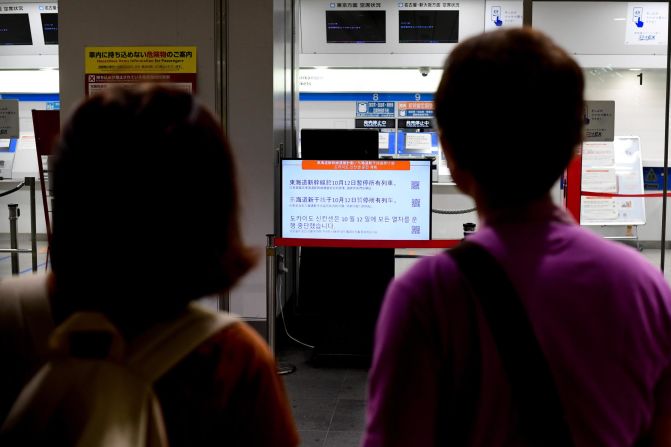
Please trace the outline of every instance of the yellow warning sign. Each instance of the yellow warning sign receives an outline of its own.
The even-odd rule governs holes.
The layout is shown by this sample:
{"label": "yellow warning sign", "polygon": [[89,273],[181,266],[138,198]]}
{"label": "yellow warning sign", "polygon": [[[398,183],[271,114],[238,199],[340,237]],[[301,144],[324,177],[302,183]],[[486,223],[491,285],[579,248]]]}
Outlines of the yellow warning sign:
{"label": "yellow warning sign", "polygon": [[85,74],[110,74],[131,73],[135,74],[158,73],[190,73],[195,74],[197,70],[195,46],[129,46],[125,47],[85,47]]}

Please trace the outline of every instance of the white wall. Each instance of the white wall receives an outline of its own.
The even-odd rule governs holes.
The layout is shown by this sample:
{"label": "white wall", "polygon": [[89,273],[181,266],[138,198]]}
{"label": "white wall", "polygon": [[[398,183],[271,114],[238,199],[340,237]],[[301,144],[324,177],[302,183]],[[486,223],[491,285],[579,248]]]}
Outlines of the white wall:
{"label": "white wall", "polygon": [[84,96],[84,47],[90,46],[155,45],[174,45],[197,46],[198,70],[198,97],[212,110],[215,106],[215,47],[214,43],[215,27],[215,0],[195,0],[187,2],[179,0],[146,0],[139,2],[128,0],[89,0],[85,2],[74,0],[61,0],[59,4],[60,78],[62,121],[70,114],[76,105]]}
{"label": "white wall", "polygon": [[[326,43],[325,18],[325,11],[331,9],[329,0],[301,0],[300,5],[300,30],[298,42],[301,54],[301,66],[362,67],[415,67],[424,66],[439,67],[443,65],[444,55],[457,45],[445,43],[437,44],[398,44],[398,2],[394,0],[380,0],[381,8],[375,10],[386,11],[386,43],[357,44],[330,44]],[[441,6],[432,9],[457,9],[453,7],[443,7],[448,3],[457,3],[459,12],[459,40],[483,31],[485,19],[485,2],[481,0],[461,0],[457,2],[440,2]],[[409,7],[403,10],[426,9]]]}
{"label": "white wall", "polygon": [[[226,111],[228,135],[232,143],[237,160],[241,194],[243,235],[247,243],[258,248],[262,256],[266,233],[273,232],[273,0],[251,0],[245,2],[229,0],[226,20],[228,27],[226,35],[228,59],[225,63],[228,101]],[[215,0],[196,0],[191,2],[154,0],[143,2],[94,0],[84,3],[72,0],[62,0],[60,5],[61,15],[61,89],[63,114],[67,115],[83,96],[83,54],[85,45],[193,45],[198,46],[198,95],[205,104],[215,108],[215,78],[217,58],[215,40]],[[263,257],[259,265],[231,294],[231,310],[247,318],[265,318],[265,279]],[[198,170],[198,160],[189,160],[189,169]]]}
{"label": "white wall", "polygon": [[[586,85],[585,96],[587,100],[615,100],[615,135],[622,136],[632,135],[641,137],[643,166],[663,166],[665,126],[665,112],[666,102],[665,95],[666,69],[642,69],[638,71],[605,67],[585,69]],[[645,202],[646,212],[646,224],[638,227],[638,236],[641,241],[659,241],[661,237],[662,209],[662,198],[646,198]],[[625,234],[626,228],[622,227],[611,228],[589,227],[598,233],[618,236]],[[671,218],[667,224],[667,234],[671,234]],[[640,79],[636,76],[643,72],[643,85],[640,85]]]}
{"label": "white wall", "polygon": [[[644,166],[661,166],[664,152],[665,119],[666,45],[650,46],[637,46],[625,45],[625,30],[628,4],[624,2],[558,2],[540,1],[533,4],[533,22],[535,27],[547,33],[570,52],[585,69],[586,83],[586,100],[614,100],[616,104],[615,135],[640,135]],[[414,91],[429,92],[434,90],[441,70],[433,70],[429,79],[412,79],[411,71],[397,68],[412,66],[413,57],[421,59],[425,54],[403,55],[402,62],[390,57],[391,62],[379,65],[390,68],[377,70],[365,69],[378,60],[373,57],[356,53],[331,55],[327,54],[310,55],[301,53],[301,66],[350,66],[358,69],[325,70],[321,69],[301,70],[300,91],[344,92],[368,91],[385,92]],[[661,199],[646,199],[647,224],[639,228],[639,235],[642,240],[658,241],[661,234]],[[434,208],[461,208],[471,202],[454,187],[437,187],[434,191]],[[474,216],[434,216],[434,238],[453,238],[460,234],[460,226],[464,219]],[[317,124],[324,127],[336,127],[338,116],[331,116],[328,111],[311,110],[312,104],[305,104],[306,126],[313,127]],[[303,16],[313,16],[324,9],[323,1],[302,8]],[[323,24],[314,20],[308,26],[308,34],[316,35],[314,28]],[[643,86],[636,76],[643,72]],[[319,52],[318,43],[308,47]]]}
{"label": "white wall", "polygon": [[536,1],[533,5],[533,26],[551,36],[556,42],[578,58],[582,66],[591,67],[613,66],[619,68],[662,68],[666,66],[666,45],[625,45],[628,8],[628,2],[553,1]]}
{"label": "white wall", "polygon": [[[228,6],[228,59],[227,63],[228,99],[227,121],[228,134],[236,154],[241,189],[243,233],[246,241],[259,249],[259,264],[231,294],[231,311],[248,317],[265,318],[265,255],[266,234],[274,232],[273,216],[274,208],[274,113],[281,113],[283,109],[274,102],[274,76],[284,76],[281,68],[273,67],[273,31],[274,27],[273,0],[249,0],[245,1],[229,1]],[[284,123],[280,121],[275,126],[283,127]]]}
{"label": "white wall", "polygon": [[[586,100],[610,100],[615,101],[615,135],[621,136],[632,135],[640,137],[644,165],[653,165],[661,166],[663,161],[665,126],[665,109],[666,105],[665,94],[666,70],[658,69],[643,69],[639,71],[632,71],[628,69],[616,69],[605,67],[585,69],[586,87],[585,96]],[[640,85],[640,79],[636,76],[643,73],[643,85]]]}
{"label": "white wall", "polygon": [[[226,89],[228,100],[226,112],[228,133],[237,158],[242,204],[243,236],[248,243],[258,248],[262,256],[265,243],[265,234],[273,231],[273,149],[274,145],[273,60],[273,46],[274,2],[270,0],[235,1],[227,2],[227,61],[223,62],[228,82]],[[198,47],[198,97],[212,109],[215,105],[215,80],[217,61],[215,38],[215,0],[197,0],[186,2],[179,0],[118,1],[92,0],[83,3],[75,0],[60,0],[61,81],[62,117],[66,117],[84,96],[84,47],[99,45],[193,45]],[[231,294],[231,310],[248,318],[265,318],[265,280],[263,256],[259,265]],[[198,170],[198,160],[189,160],[189,169]]]}

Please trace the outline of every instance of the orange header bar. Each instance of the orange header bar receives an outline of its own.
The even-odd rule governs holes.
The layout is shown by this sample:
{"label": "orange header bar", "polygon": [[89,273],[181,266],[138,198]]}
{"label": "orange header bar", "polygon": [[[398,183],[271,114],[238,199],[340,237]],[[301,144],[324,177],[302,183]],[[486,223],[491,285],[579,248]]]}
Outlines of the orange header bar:
{"label": "orange header bar", "polygon": [[359,170],[382,171],[405,171],[410,170],[410,161],[378,160],[302,160],[302,166],[303,170]]}

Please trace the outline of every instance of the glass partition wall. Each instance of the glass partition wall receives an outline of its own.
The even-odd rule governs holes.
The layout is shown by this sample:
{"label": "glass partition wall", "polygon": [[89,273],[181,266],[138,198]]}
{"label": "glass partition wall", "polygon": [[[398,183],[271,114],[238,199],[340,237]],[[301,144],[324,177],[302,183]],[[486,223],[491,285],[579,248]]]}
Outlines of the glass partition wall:
{"label": "glass partition wall", "polygon": [[[442,158],[438,139],[426,135],[437,132],[432,123],[431,101],[441,75],[444,58],[460,41],[483,31],[514,26],[529,25],[546,33],[573,55],[584,70],[586,82],[586,142],[562,185],[558,185],[552,193],[558,202],[563,202],[581,224],[604,237],[637,247],[650,261],[663,268],[666,237],[662,230],[666,223],[663,172],[668,131],[667,108],[668,84],[667,61],[668,2],[584,1],[503,1],[463,0],[459,2],[399,2],[388,0],[372,3],[335,3],[312,0],[298,1],[296,44],[297,64],[297,140],[300,149],[300,130],[308,128],[353,128],[378,125],[380,134],[380,157],[434,156],[436,160],[433,193],[433,207],[441,211],[468,210],[473,203],[456,189]],[[477,221],[476,213],[454,214],[433,213],[432,238],[437,239],[461,239],[463,223]],[[344,35],[340,26],[349,20],[359,24],[355,28],[368,29],[365,35]],[[355,107],[381,103],[388,107],[382,120],[368,109],[360,111]],[[408,117],[422,116],[428,124],[426,129],[407,129]],[[434,23],[437,35],[416,34],[422,21]],[[425,146],[409,146],[409,135],[413,143],[425,141]],[[420,130],[427,139],[414,138]],[[415,32],[410,39],[408,26]]]}
{"label": "glass partition wall", "polygon": [[568,172],[565,193],[567,206],[583,225],[605,237],[635,246],[652,262],[663,268],[665,263],[667,225],[664,189],[664,168],[668,144],[668,124],[667,113],[668,81],[667,62],[668,2],[649,2],[533,1],[531,26],[548,34],[575,57],[584,70],[586,82],[585,141],[576,163]]}

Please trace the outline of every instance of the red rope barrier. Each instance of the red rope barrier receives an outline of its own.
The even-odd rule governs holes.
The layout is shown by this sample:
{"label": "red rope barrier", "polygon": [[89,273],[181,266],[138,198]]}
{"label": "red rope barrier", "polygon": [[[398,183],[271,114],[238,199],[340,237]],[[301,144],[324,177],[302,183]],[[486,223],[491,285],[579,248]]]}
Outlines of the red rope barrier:
{"label": "red rope barrier", "polygon": [[642,198],[649,197],[663,197],[664,193],[661,192],[657,193],[632,194],[617,194],[611,193],[597,192],[581,191],[581,196],[592,197],[608,198],[625,197]]}

